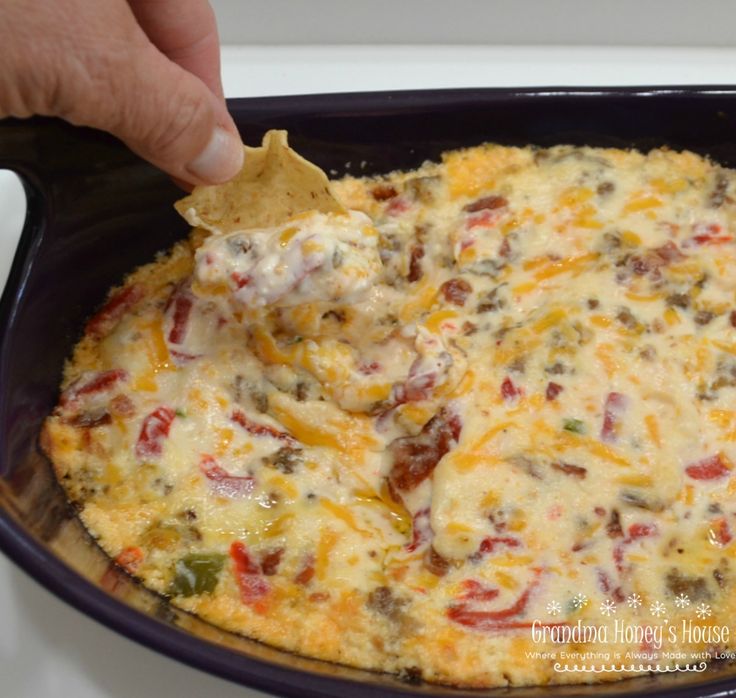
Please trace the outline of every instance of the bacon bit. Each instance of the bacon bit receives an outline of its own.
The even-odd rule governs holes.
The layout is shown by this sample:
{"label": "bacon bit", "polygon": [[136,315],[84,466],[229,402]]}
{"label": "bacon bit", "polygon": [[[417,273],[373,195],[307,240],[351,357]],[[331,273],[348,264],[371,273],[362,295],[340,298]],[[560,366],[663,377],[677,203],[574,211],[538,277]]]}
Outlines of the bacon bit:
{"label": "bacon bit", "polygon": [[267,576],[272,576],[276,574],[284,552],[284,547],[280,547],[266,552],[261,555],[261,561],[260,563],[263,574]]}
{"label": "bacon bit", "polygon": [[619,511],[613,508],[610,519],[606,527],[606,534],[611,538],[623,537],[624,533],[621,524]]}
{"label": "bacon bit", "polygon": [[86,324],[85,333],[99,340],[110,333],[130,308],[143,298],[145,292],[141,286],[132,284],[115,293],[106,303]]}
{"label": "bacon bit", "polygon": [[302,568],[296,576],[294,580],[297,584],[306,585],[311,581],[315,573],[315,558],[312,554],[306,556]]}
{"label": "bacon bit", "polygon": [[440,291],[447,302],[459,306],[464,306],[466,299],[473,289],[469,282],[462,279],[454,278],[443,283],[440,287]]}
{"label": "bacon bit", "polygon": [[423,271],[421,261],[425,253],[424,247],[422,243],[417,243],[412,248],[410,253],[409,268],[409,272],[407,278],[409,282],[417,282],[423,275]]}
{"label": "bacon bit", "polygon": [[729,314],[729,320],[731,327],[736,328],[736,309]]}
{"label": "bacon bit", "polygon": [[176,415],[174,410],[166,406],[160,406],[144,419],[135,448],[135,455],[142,460],[157,459],[162,453],[164,440],[168,437],[172,423]]}
{"label": "bacon bit", "polygon": [[465,230],[471,230],[477,227],[493,227],[499,220],[502,216],[503,212],[496,210],[484,210],[470,215],[467,219],[465,225]]}
{"label": "bacon bit", "polygon": [[472,213],[484,210],[492,210],[505,207],[508,205],[508,201],[505,197],[498,195],[490,195],[481,198],[464,206],[463,211],[470,213]]}
{"label": "bacon bit", "polygon": [[109,390],[119,382],[126,381],[129,377],[127,371],[120,369],[113,369],[96,373],[86,382],[80,384],[82,379],[81,377],[66,389],[60,396],[60,405],[65,408],[74,405],[81,398],[87,396],[104,392]]}
{"label": "bacon bit", "polygon": [[450,565],[449,561],[436,551],[432,545],[425,554],[423,561],[424,567],[431,573],[437,576],[443,576],[447,574]]}
{"label": "bacon bit", "polygon": [[108,412],[103,410],[94,412],[77,414],[70,419],[64,421],[73,426],[80,428],[93,428],[106,425],[112,422],[111,416]]}
{"label": "bacon bit", "polygon": [[690,465],[685,468],[686,474],[691,478],[697,480],[711,480],[718,479],[731,473],[731,465],[720,452],[719,453]]}
{"label": "bacon bit", "polygon": [[461,585],[463,592],[458,598],[461,600],[466,600],[489,601],[495,599],[500,593],[498,589],[486,585],[478,581],[469,579],[463,581]]}
{"label": "bacon bit", "polygon": [[564,387],[554,382],[549,382],[545,392],[545,396],[547,401],[554,401],[564,389]]}
{"label": "bacon bit", "polygon": [[477,610],[479,606],[467,601],[451,605],[447,610],[447,615],[449,619],[464,626],[483,631],[495,631],[507,629],[514,629],[527,626],[511,619],[524,613],[532,593],[539,582],[539,572],[537,571],[534,578],[512,606],[495,611]]}
{"label": "bacon bit", "polygon": [[432,534],[432,530],[430,524],[430,508],[427,507],[420,510],[413,516],[412,525],[412,539],[405,547],[406,552],[413,552],[419,548],[422,544],[430,540]]}
{"label": "bacon bit", "polygon": [[393,198],[397,196],[398,192],[393,186],[385,184],[379,184],[371,190],[371,194],[375,201],[385,201]]}
{"label": "bacon bit", "polygon": [[620,586],[613,588],[613,584],[609,575],[602,569],[598,568],[597,571],[598,581],[598,585],[602,593],[606,594],[610,593],[612,598],[617,602],[624,602],[625,596]]}
{"label": "bacon bit", "polygon": [[263,578],[260,567],[253,559],[249,553],[244,543],[237,541],[231,544],[229,553],[234,565],[234,573],[240,592],[241,601],[245,604],[252,606],[257,612],[264,612],[265,608],[261,600],[270,592],[270,586]]}
{"label": "bacon bit", "polygon": [[595,506],[593,512],[597,515],[601,517],[605,516],[606,512],[605,508],[600,506]]}
{"label": "bacon bit", "polygon": [[399,438],[391,443],[388,450],[392,457],[393,463],[389,476],[389,483],[395,490],[408,492],[414,489],[430,475],[440,460],[453,446],[459,439],[462,428],[461,418],[447,407],[443,407],[432,419],[427,422],[417,436]]}
{"label": "bacon bit", "polygon": [[601,441],[612,443],[617,441],[620,427],[621,419],[628,405],[628,399],[625,395],[616,392],[612,392],[607,395],[604,411],[603,423],[600,436]]}
{"label": "bacon bit", "polygon": [[381,371],[382,367],[380,363],[376,361],[373,361],[369,363],[363,363],[359,365],[358,370],[361,374],[366,375],[372,375],[377,373]]}
{"label": "bacon bit", "polygon": [[185,338],[187,333],[190,315],[193,307],[193,300],[189,294],[181,290],[175,293],[172,303],[173,308],[172,319],[172,326],[168,336],[168,341],[173,344],[182,344]]}
{"label": "bacon bit", "polygon": [[116,416],[123,417],[133,417],[136,413],[135,403],[125,394],[118,394],[110,400],[109,408],[111,413]]}
{"label": "bacon bit", "polygon": [[236,423],[243,428],[249,433],[255,436],[266,436],[291,443],[295,443],[294,437],[271,426],[257,423],[251,420],[240,410],[234,410],[230,417],[232,421]]}
{"label": "bacon bit", "polygon": [[643,275],[653,272],[658,273],[660,268],[668,265],[673,262],[685,260],[685,257],[674,242],[670,241],[657,248],[654,248],[646,252],[644,256],[635,256],[631,258],[631,263],[634,274]]}
{"label": "bacon bit", "polygon": [[220,466],[215,458],[210,455],[206,454],[202,456],[199,465],[199,469],[206,478],[211,481],[214,492],[220,496],[231,498],[236,498],[251,493],[255,485],[255,479],[251,476],[233,476]]}
{"label": "bacon bit", "polygon": [[728,522],[725,518],[722,517],[712,522],[708,536],[711,543],[722,547],[728,545],[733,539]]}
{"label": "bacon bit", "polygon": [[235,285],[237,290],[239,290],[250,284],[252,280],[250,276],[243,274],[239,272],[231,272],[231,279]]}
{"label": "bacon bit", "polygon": [[393,197],[385,210],[386,214],[390,216],[396,216],[406,211],[410,208],[410,202],[406,199],[402,197]]}
{"label": "bacon bit", "polygon": [[552,462],[551,465],[553,469],[563,473],[563,474],[572,476],[579,479],[584,479],[587,474],[587,469],[584,467],[562,462]]}

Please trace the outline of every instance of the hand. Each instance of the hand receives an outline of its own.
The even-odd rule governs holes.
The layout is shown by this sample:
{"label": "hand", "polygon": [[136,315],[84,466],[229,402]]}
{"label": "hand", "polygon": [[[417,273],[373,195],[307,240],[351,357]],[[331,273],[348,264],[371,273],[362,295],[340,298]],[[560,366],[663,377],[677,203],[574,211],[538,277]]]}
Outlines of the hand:
{"label": "hand", "polygon": [[2,0],[0,7],[0,116],[28,117],[35,114],[61,117],[72,123],[102,129],[120,138],[134,151],[178,180],[194,184],[219,183],[234,177],[242,165],[243,151],[237,130],[226,109],[220,78],[219,41],[213,12],[206,0],[59,0],[36,2],[26,0]]}

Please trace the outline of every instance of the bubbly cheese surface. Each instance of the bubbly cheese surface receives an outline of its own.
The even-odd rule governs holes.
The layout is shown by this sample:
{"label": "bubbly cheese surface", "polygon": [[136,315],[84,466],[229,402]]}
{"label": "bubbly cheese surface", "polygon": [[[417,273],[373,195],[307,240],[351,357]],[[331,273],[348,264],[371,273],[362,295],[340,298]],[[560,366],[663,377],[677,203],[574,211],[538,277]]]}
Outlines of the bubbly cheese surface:
{"label": "bubbly cheese surface", "polygon": [[[611,680],[637,674],[639,665],[675,666],[674,652],[714,654],[735,646],[725,627],[735,615],[736,487],[736,182],[734,173],[691,153],[559,147],[544,150],[486,145],[451,153],[417,171],[335,182],[336,195],[350,214],[302,214],[280,227],[204,238],[200,232],[128,278],[91,321],[68,366],[58,407],[46,423],[42,442],[86,526],[118,563],[173,603],[225,628],[301,654],[432,682],[477,687]],[[623,671],[564,673],[555,668],[561,652],[620,653]],[[580,640],[573,628],[605,628]]]}

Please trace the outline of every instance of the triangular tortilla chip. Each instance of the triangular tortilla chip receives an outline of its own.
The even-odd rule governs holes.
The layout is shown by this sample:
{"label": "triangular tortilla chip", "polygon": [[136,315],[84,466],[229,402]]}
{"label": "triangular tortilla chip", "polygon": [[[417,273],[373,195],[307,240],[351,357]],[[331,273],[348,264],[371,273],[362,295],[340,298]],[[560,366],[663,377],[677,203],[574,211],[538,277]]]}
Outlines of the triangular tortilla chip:
{"label": "triangular tortilla chip", "polygon": [[277,226],[294,215],[311,210],[323,212],[344,212],[344,208],[331,194],[329,181],[325,173],[315,165],[304,159],[288,146],[286,130],[271,130],[266,133],[261,147],[245,147],[244,166],[239,174],[229,182],[220,185],[196,187],[190,195],[176,202],[175,208],[192,226],[204,228],[214,233],[226,233],[239,230]]}

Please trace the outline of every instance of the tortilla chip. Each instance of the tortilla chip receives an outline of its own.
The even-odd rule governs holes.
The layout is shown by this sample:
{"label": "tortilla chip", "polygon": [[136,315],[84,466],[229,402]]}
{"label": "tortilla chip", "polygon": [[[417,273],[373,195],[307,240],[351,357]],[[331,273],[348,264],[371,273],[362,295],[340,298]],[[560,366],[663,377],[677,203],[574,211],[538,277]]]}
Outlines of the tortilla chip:
{"label": "tortilla chip", "polygon": [[261,147],[245,147],[244,166],[239,174],[229,182],[220,185],[196,187],[191,194],[175,203],[176,210],[194,227],[200,227],[215,233],[226,233],[239,230],[277,226],[299,213],[315,210],[325,213],[344,212],[344,208],[332,195],[328,178],[323,171],[303,158],[288,146],[286,130],[271,130],[266,133]]}

